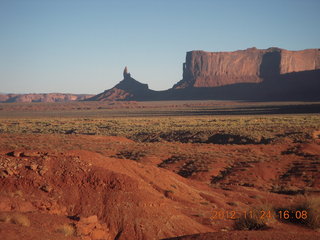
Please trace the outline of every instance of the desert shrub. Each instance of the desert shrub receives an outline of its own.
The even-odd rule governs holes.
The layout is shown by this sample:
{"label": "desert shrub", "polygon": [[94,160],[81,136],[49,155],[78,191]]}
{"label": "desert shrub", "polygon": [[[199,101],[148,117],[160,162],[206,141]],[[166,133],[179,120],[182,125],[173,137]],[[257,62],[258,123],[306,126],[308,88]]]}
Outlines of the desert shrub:
{"label": "desert shrub", "polygon": [[24,215],[16,213],[16,214],[5,213],[1,213],[0,216],[0,222],[11,223],[18,225],[23,226],[29,227],[30,225],[30,221],[28,217]]}
{"label": "desert shrub", "polygon": [[11,218],[9,214],[5,213],[0,213],[0,222],[2,222],[6,223],[10,222],[10,220]]}
{"label": "desert shrub", "polygon": [[[65,118],[54,119],[47,117],[41,119],[41,121],[34,118],[25,120],[5,119],[0,119],[0,132],[7,133],[51,133],[70,134],[74,133],[81,134],[93,134],[117,136],[124,136],[138,141],[147,142],[158,142],[164,140],[168,141],[197,142],[202,143],[206,141],[223,144],[265,144],[280,141],[285,138],[290,138],[295,142],[299,142],[318,137],[314,131],[320,127],[319,116],[315,115],[308,115],[308,117],[303,115],[281,116],[226,116],[223,118],[218,118],[205,116],[187,117],[182,116],[162,118],[157,117],[149,118],[143,117],[145,112],[138,111],[141,117],[127,118],[117,117],[103,118]],[[117,112],[110,112],[111,116]],[[190,109],[187,111],[194,111]]]}
{"label": "desert shrub", "polygon": [[165,197],[170,198],[173,196],[174,192],[171,190],[165,190],[164,193]]}
{"label": "desert shrub", "polygon": [[235,222],[234,227],[236,230],[264,230],[269,228],[269,223],[270,223],[275,219],[274,217],[275,213],[273,207],[269,205],[263,205],[261,206],[256,207],[246,210],[246,214],[242,214]]}
{"label": "desert shrub", "polygon": [[221,170],[219,174],[216,176],[212,176],[211,183],[211,184],[215,184],[219,182],[221,180],[222,180],[232,172],[234,167],[232,164],[231,166],[227,166],[225,169]]}
{"label": "desert shrub", "polygon": [[310,199],[305,202],[303,207],[308,211],[309,215],[309,216],[306,223],[309,227],[317,229],[318,228],[320,228],[320,197],[316,198],[314,198]]}
{"label": "desert shrub", "polygon": [[178,168],[180,168],[178,172],[177,173],[181,176],[187,178],[198,172],[207,172],[211,169],[209,165],[211,160],[210,156],[206,153],[198,152],[194,152],[196,153],[188,154],[179,154],[173,155],[169,158],[158,164],[158,167],[165,168],[170,164],[174,164],[179,162],[183,162],[185,163]]}
{"label": "desert shrub", "polygon": [[267,226],[265,222],[260,219],[259,219],[255,217],[254,218],[241,216],[240,218],[236,220],[235,225],[235,229],[238,230],[260,230],[267,229]]}
{"label": "desert shrub", "polygon": [[165,168],[166,166],[167,165],[176,163],[180,161],[183,161],[187,159],[187,156],[183,155],[174,155],[169,158],[165,160],[159,164],[158,163],[158,167]]}
{"label": "desert shrub", "polygon": [[130,150],[124,150],[117,153],[115,157],[123,159],[129,159],[137,161],[141,159],[142,157],[146,156],[146,153],[142,151],[136,150],[128,151]]}
{"label": "desert shrub", "polygon": [[305,192],[305,190],[294,186],[277,185],[273,185],[270,191],[274,193],[289,195],[295,195],[304,194]]}
{"label": "desert shrub", "polygon": [[11,223],[23,226],[29,227],[30,225],[30,221],[28,217],[24,215],[20,214],[16,214],[12,215],[12,216],[10,220]]}
{"label": "desert shrub", "polygon": [[[288,222],[296,224],[304,225],[313,229],[319,229],[320,227],[320,197],[314,197],[312,198],[306,198],[295,204],[291,206],[283,208],[279,208],[278,207],[277,212],[282,211],[287,211],[289,217],[287,219],[283,217],[279,220],[286,222]],[[305,215],[301,217],[300,213],[303,213],[304,211]]]}
{"label": "desert shrub", "polygon": [[62,225],[57,228],[57,232],[58,232],[66,236],[73,236],[75,233],[75,226],[72,224],[64,224]]}

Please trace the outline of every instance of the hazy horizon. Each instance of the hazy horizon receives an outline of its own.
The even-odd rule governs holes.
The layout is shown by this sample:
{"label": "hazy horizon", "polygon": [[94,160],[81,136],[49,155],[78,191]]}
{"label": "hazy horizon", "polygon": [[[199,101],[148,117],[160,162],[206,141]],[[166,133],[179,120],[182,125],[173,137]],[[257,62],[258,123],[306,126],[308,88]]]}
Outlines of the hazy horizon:
{"label": "hazy horizon", "polygon": [[301,1],[295,0],[270,1],[266,2],[249,0],[245,1],[166,1],[95,1],[73,0],[68,1],[30,0],[0,0],[0,75],[0,93],[56,93],[97,94],[116,85],[122,78],[123,69],[126,65],[133,78],[143,83],[147,83],[152,90],[166,90],[182,79],[182,66],[187,51],[197,50],[212,51],[234,51],[255,47],[261,49],[276,47],[292,50],[300,50],[320,47],[320,31],[317,25],[320,21],[320,1],[314,0]]}

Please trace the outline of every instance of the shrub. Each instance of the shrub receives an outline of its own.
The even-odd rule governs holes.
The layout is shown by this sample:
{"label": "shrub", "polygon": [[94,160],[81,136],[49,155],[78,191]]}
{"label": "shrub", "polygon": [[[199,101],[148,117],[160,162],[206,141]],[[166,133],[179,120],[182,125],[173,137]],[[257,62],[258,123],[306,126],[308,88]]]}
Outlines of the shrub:
{"label": "shrub", "polygon": [[141,159],[142,157],[146,156],[146,153],[142,151],[136,150],[129,151],[125,150],[118,152],[115,157],[122,159],[128,159],[137,161]]}
{"label": "shrub", "polygon": [[308,226],[315,229],[320,228],[320,197],[316,197],[318,198],[314,198],[307,200],[304,204],[304,206],[308,212],[309,213],[309,217],[307,218],[307,222],[306,222]]}
{"label": "shrub", "polygon": [[58,232],[64,234],[66,236],[73,236],[75,233],[75,226],[71,224],[64,224],[58,228],[57,231]]}
{"label": "shrub", "polygon": [[30,226],[30,221],[27,216],[20,214],[16,214],[12,215],[10,222],[14,224],[15,224],[28,227]]}
{"label": "shrub", "polygon": [[9,214],[5,213],[0,213],[0,222],[2,222],[6,223],[10,222],[10,220],[11,218]]}
{"label": "shrub", "polygon": [[242,214],[235,222],[234,226],[236,230],[264,230],[269,228],[269,223],[273,221],[275,213],[273,208],[269,205],[264,205],[256,207],[250,209],[246,211],[246,214]]}
{"label": "shrub", "polygon": [[[306,198],[302,200],[296,204],[285,208],[278,208],[277,211],[286,211],[290,214],[288,219],[283,218],[282,216],[281,221],[304,225],[313,229],[317,229],[320,228],[320,197],[314,197],[312,198]],[[306,215],[305,214],[306,218],[302,217],[300,217],[300,214],[296,214],[294,213],[301,212],[305,211]]]}
{"label": "shrub", "polygon": [[16,213],[17,214],[1,213],[0,216],[0,222],[11,223],[18,225],[23,226],[29,227],[30,225],[30,221],[28,217],[24,215]]}
{"label": "shrub", "polygon": [[247,217],[241,216],[240,218],[236,220],[235,225],[235,229],[238,230],[260,230],[267,229],[267,226],[265,222],[260,219],[259,219],[255,217],[251,218],[252,217]]}

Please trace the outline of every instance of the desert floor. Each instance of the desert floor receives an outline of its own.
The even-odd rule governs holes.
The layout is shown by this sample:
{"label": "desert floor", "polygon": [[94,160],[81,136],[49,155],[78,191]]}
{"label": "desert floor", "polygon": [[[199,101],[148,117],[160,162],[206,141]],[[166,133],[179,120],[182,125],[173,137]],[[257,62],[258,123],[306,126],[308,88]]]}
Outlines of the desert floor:
{"label": "desert floor", "polygon": [[316,102],[243,102],[221,101],[171,101],[167,102],[81,102],[59,103],[20,103],[0,104],[0,239],[51,240],[70,239],[235,239],[320,239],[320,104]]}

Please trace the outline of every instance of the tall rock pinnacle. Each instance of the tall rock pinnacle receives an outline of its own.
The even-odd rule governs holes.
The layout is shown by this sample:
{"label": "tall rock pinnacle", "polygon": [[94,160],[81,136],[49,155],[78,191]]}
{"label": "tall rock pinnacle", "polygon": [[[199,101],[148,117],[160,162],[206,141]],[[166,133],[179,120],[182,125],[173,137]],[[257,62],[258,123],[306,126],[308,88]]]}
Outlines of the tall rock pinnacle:
{"label": "tall rock pinnacle", "polygon": [[147,84],[140,83],[140,82],[131,77],[131,75],[128,71],[127,66],[124,68],[123,75],[124,79],[122,80],[116,85],[112,88],[105,91],[99,94],[88,99],[90,101],[98,101],[119,100],[130,100],[134,98],[137,99],[149,99],[155,91],[150,90]]}
{"label": "tall rock pinnacle", "polygon": [[131,78],[131,76],[129,72],[128,73],[127,65],[124,69],[123,73],[124,79]]}

